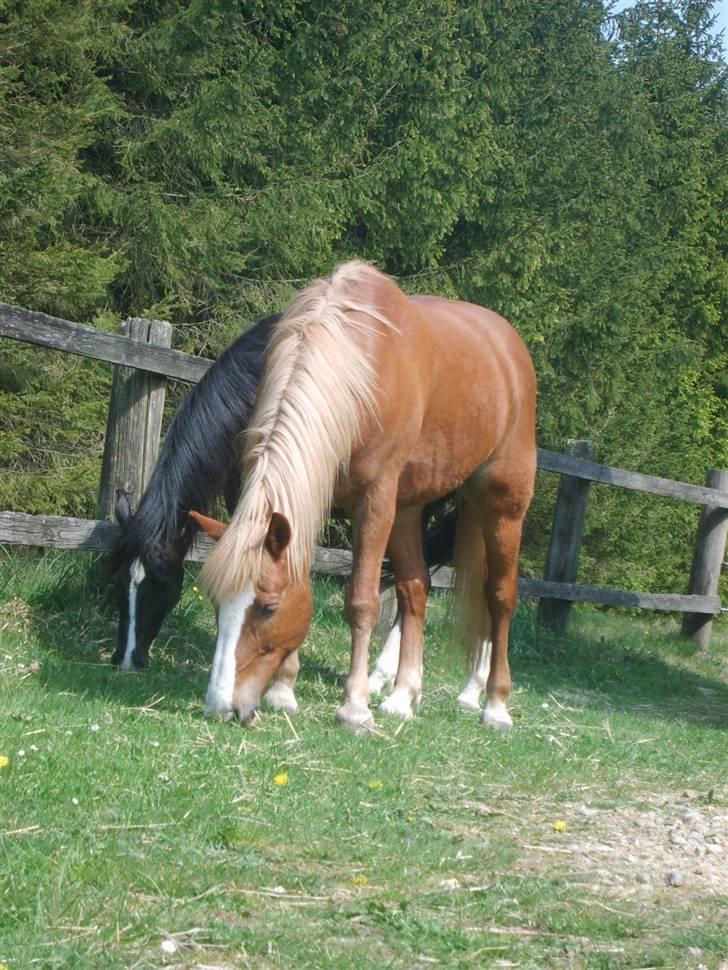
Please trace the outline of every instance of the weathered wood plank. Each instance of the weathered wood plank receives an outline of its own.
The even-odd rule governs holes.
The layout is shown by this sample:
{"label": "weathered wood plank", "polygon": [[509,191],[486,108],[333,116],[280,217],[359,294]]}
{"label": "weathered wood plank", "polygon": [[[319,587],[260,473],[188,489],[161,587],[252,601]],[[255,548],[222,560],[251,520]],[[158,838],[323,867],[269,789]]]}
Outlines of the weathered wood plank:
{"label": "weathered wood plank", "polygon": [[[101,519],[114,519],[117,489],[122,489],[127,495],[132,506],[137,508],[158,458],[166,385],[166,379],[161,375],[117,365],[114,369],[114,377],[110,399],[98,502],[97,513]],[[133,318],[122,323],[122,333],[126,338],[153,345],[170,347],[173,329],[169,323]]]}
{"label": "weathered wood plank", "polygon": [[[705,506],[702,511],[695,544],[688,593],[713,596],[717,594],[728,533],[728,510],[711,506]],[[683,619],[682,634],[689,637],[701,648],[709,646],[712,629],[712,616],[706,615],[696,608],[696,612],[687,614]],[[728,470],[710,469],[707,475],[706,484],[715,489],[728,490]]]}
{"label": "weathered wood plank", "polygon": [[728,492],[680,482],[621,469],[538,448],[538,466],[540,470],[548,471],[623,488],[703,505],[709,504],[719,508],[728,508]]}
{"label": "weathered wood plank", "polygon": [[118,335],[106,333],[75,323],[41,313],[0,303],[0,336],[108,362],[137,368],[192,383],[198,382],[214,361],[191,355],[175,350],[153,346]]}
{"label": "weathered wood plank", "polygon": [[8,511],[0,511],[0,542],[20,545],[62,549],[89,550],[104,552],[111,549],[119,533],[119,527],[112,522],[55,516],[36,516]]}
{"label": "weathered wood plank", "polygon": [[[117,364],[133,367],[192,383],[198,382],[212,364],[211,360],[160,347],[154,347],[35,311],[0,303],[0,336]],[[711,489],[603,465],[538,448],[538,467],[542,470],[647,493],[719,508],[728,508],[728,493],[711,494]]]}
{"label": "weathered wood plank", "polygon": [[[591,485],[590,481],[562,474],[555,506],[545,572],[545,581],[572,584],[576,582],[580,551],[584,530],[588,496]],[[542,598],[539,604],[539,619],[545,625],[555,630],[566,630],[572,604],[570,600]],[[586,460],[593,458],[594,445],[587,441],[568,441],[567,446],[567,455]]]}
{"label": "weathered wood plank", "polygon": [[[111,522],[51,516],[35,516],[3,510],[0,514],[0,543],[52,548],[88,550],[107,552],[112,548],[119,532],[118,526]],[[632,607],[682,612],[720,613],[720,599],[716,596],[657,594],[610,590],[576,584],[563,584],[531,579],[519,579],[519,594],[524,597],[549,597],[616,607]],[[334,550],[317,547],[314,571],[329,575],[348,575],[351,567],[351,553],[346,550]],[[213,542],[205,536],[198,535],[187,558],[196,561],[206,560]],[[432,571],[433,588],[444,589],[451,588],[453,570],[449,567],[439,567]]]}
{"label": "weathered wood plank", "polygon": [[[519,578],[519,596],[535,598],[545,597],[612,607],[629,607],[679,612],[703,611],[713,614],[719,613],[721,606],[719,596],[699,596],[676,594],[659,594],[614,590],[573,583],[570,584],[523,578]],[[438,567],[430,573],[433,587],[439,589],[448,589],[452,587],[453,571],[450,567]]]}
{"label": "weathered wood plank", "polygon": [[[119,526],[110,521],[93,520],[56,516],[36,516],[9,511],[0,511],[0,543],[62,549],[107,552],[112,549],[119,536]],[[345,576],[351,572],[352,555],[350,551],[324,548],[316,546],[313,571],[324,575]],[[203,561],[207,559],[214,544],[205,534],[198,534],[186,558],[191,561]]]}
{"label": "weathered wood plank", "polygon": [[613,607],[631,607],[664,611],[685,612],[698,611],[715,614],[720,612],[720,599],[716,596],[697,596],[677,594],[660,594],[606,589],[577,584],[554,583],[543,580],[521,579],[519,583],[519,594],[525,597],[547,597]]}

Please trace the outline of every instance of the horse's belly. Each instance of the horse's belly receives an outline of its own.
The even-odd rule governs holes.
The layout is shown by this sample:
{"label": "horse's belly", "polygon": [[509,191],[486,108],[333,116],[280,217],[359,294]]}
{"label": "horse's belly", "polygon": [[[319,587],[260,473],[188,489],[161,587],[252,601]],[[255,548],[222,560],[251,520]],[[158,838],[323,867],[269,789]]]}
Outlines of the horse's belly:
{"label": "horse's belly", "polygon": [[455,490],[462,482],[467,475],[454,474],[449,470],[438,475],[432,474],[433,470],[420,466],[408,464],[403,470],[399,480],[397,496],[398,504],[425,504],[443,496]]}
{"label": "horse's belly", "polygon": [[417,504],[432,501],[458,488],[487,457],[484,451],[469,449],[456,452],[452,447],[427,453],[427,457],[420,460],[416,455],[404,465],[399,478],[398,489],[398,502],[404,504]]}

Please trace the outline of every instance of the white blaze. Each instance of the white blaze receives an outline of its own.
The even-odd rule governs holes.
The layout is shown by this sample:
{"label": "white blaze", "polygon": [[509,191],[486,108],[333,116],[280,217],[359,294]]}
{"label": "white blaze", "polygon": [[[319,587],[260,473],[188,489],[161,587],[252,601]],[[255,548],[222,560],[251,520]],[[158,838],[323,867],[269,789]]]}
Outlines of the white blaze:
{"label": "white blaze", "polygon": [[132,563],[130,569],[129,599],[127,637],[125,652],[121,664],[121,669],[130,670],[132,663],[132,657],[136,644],[136,609],[138,588],[146,576],[141,559],[137,558]]}
{"label": "white blaze", "polygon": [[242,592],[222,602],[218,612],[218,633],[215,652],[205,702],[205,712],[210,715],[218,715],[227,719],[232,716],[236,666],[235,659],[237,646],[247,611],[255,600],[255,588],[251,585]]}

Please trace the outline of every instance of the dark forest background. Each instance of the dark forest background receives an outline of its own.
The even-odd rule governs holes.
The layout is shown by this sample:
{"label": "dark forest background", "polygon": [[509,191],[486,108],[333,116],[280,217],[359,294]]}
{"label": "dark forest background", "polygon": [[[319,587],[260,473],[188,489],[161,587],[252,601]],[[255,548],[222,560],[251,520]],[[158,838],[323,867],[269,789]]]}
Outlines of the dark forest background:
{"label": "dark forest background", "polygon": [[[0,4],[0,299],[114,331],[127,315],[170,319],[179,348],[214,357],[254,319],[283,306],[297,288],[351,256],[371,260],[396,277],[407,292],[434,292],[490,306],[510,319],[530,346],[540,380],[539,444],[558,451],[573,437],[592,439],[600,462],[702,484],[707,467],[728,467],[728,69],[714,33],[712,2],[642,2],[616,17],[601,0],[440,0],[285,2],[8,0]],[[112,368],[6,342],[0,349],[0,507],[35,513],[94,515]],[[630,588],[677,590],[685,587],[697,509],[595,486],[592,493],[581,579]],[[542,473],[524,548],[524,571],[541,575],[556,480]]]}

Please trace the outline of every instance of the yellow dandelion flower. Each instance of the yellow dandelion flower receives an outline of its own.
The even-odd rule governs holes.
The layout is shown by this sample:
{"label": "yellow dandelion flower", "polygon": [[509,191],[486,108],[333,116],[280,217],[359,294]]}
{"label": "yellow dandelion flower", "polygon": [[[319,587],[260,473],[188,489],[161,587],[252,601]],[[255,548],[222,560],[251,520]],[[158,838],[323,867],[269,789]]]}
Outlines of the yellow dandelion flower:
{"label": "yellow dandelion flower", "polygon": [[368,880],[366,876],[361,874],[353,876],[351,881],[354,886],[364,886],[368,884]]}
{"label": "yellow dandelion flower", "polygon": [[288,773],[284,772],[278,774],[274,777],[273,781],[276,786],[282,787],[288,785],[289,778]]}
{"label": "yellow dandelion flower", "polygon": [[9,764],[9,760],[8,756],[0,755],[0,769],[4,768],[5,767]]}
{"label": "yellow dandelion flower", "polygon": [[410,814],[409,813],[406,817],[406,821],[411,823],[412,822],[414,821],[414,815]]}
{"label": "yellow dandelion flower", "polygon": [[382,788],[383,784],[381,780],[375,779],[376,780],[371,780],[368,784],[369,789],[373,791]]}
{"label": "yellow dandelion flower", "polygon": [[193,592],[198,593],[201,591],[197,585],[193,585],[192,588]]}
{"label": "yellow dandelion flower", "polygon": [[566,828],[566,823],[562,820],[558,820],[553,823],[553,829],[558,832],[563,832]]}

